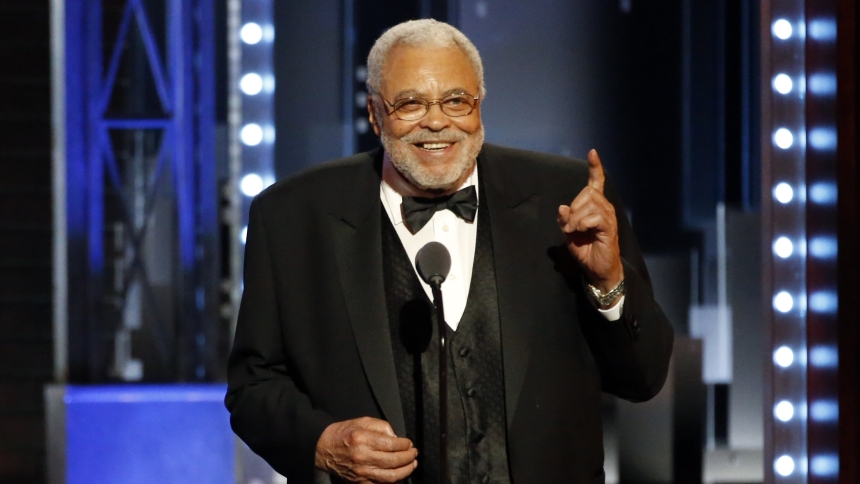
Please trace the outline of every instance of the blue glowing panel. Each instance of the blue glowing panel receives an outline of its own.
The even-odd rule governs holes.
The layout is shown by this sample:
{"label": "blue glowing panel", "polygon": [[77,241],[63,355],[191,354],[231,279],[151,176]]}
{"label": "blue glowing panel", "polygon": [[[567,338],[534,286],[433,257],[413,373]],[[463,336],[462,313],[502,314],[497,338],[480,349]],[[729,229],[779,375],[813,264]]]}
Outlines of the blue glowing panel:
{"label": "blue glowing panel", "polygon": [[67,484],[93,484],[179,483],[202,482],[209,484],[233,484],[235,443],[229,423],[229,415],[223,404],[226,385],[207,385],[68,386],[66,392],[66,434]]}

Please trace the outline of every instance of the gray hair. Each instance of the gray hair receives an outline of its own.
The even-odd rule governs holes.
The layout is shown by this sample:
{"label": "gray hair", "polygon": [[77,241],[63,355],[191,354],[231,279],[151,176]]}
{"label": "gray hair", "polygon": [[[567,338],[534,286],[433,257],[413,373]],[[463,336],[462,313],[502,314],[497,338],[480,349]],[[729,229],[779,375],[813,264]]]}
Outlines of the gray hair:
{"label": "gray hair", "polygon": [[422,19],[404,22],[392,27],[376,40],[369,54],[367,62],[367,86],[369,93],[380,92],[383,82],[383,69],[389,53],[394,46],[399,45],[445,48],[456,46],[465,54],[469,61],[479,82],[479,96],[483,100],[486,94],[482,62],[477,49],[471,41],[461,32],[449,24],[431,19]]}

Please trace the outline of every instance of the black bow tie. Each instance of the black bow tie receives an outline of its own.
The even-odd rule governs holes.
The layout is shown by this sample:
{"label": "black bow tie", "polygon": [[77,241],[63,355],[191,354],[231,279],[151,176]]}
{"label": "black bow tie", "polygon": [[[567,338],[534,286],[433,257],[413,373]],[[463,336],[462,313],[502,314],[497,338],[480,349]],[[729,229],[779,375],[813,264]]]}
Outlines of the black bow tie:
{"label": "black bow tie", "polygon": [[447,209],[462,219],[472,223],[475,219],[478,206],[477,194],[474,185],[460,190],[451,195],[435,198],[403,197],[401,206],[404,218],[410,231],[414,234],[421,230],[432,217],[435,212]]}

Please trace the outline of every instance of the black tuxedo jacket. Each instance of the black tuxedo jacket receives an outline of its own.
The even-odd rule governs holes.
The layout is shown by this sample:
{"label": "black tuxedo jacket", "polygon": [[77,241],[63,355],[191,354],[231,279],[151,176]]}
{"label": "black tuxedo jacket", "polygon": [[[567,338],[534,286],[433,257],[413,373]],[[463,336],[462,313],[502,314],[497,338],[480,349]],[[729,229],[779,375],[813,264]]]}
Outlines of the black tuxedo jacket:
{"label": "black tuxedo jacket", "polygon": [[[315,446],[325,427],[336,421],[368,416],[386,419],[400,437],[406,433],[389,332],[382,271],[380,183],[382,155],[381,149],[321,165],[269,188],[252,202],[246,246],[244,292],[228,373],[229,387],[226,399],[234,432],[292,483],[313,482]],[[600,315],[584,294],[582,275],[565,246],[556,221],[558,205],[569,204],[588,182],[588,164],[568,158],[486,145],[477,160],[491,223],[501,328],[509,461],[514,483],[603,482],[601,390],[635,401],[650,399],[660,390],[666,377],[673,336],[670,325],[653,298],[648,273],[614,187],[608,182],[604,193],[616,208],[627,293],[622,318],[611,323]]]}

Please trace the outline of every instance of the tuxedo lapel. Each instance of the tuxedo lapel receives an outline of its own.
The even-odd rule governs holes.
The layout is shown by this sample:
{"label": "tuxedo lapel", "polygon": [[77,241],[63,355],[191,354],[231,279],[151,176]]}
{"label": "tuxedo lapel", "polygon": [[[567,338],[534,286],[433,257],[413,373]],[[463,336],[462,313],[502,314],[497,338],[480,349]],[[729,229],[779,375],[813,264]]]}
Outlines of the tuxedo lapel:
{"label": "tuxedo lapel", "polygon": [[501,330],[505,386],[506,414],[509,428],[512,422],[528,365],[530,347],[530,337],[535,315],[532,275],[535,264],[533,247],[539,204],[539,198],[527,174],[515,172],[517,168],[493,147],[485,147],[477,161],[489,210],[492,235]]}
{"label": "tuxedo lapel", "polygon": [[383,278],[380,216],[381,204],[379,196],[381,149],[374,153],[374,162],[361,165],[352,182],[353,190],[339,213],[330,213],[329,226],[333,238],[341,285],[363,368],[376,400],[385,418],[398,436],[405,436],[405,424],[397,381],[389,329]]}

